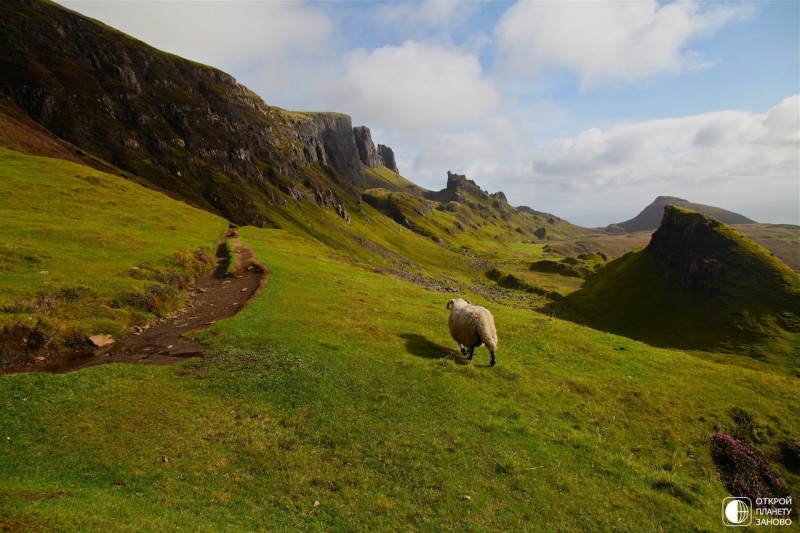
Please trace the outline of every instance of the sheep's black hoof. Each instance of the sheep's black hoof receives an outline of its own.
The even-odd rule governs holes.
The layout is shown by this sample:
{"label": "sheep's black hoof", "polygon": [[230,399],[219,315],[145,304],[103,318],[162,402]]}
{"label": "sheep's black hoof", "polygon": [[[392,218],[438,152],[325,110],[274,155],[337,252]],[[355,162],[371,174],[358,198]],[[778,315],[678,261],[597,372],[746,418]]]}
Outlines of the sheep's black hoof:
{"label": "sheep's black hoof", "polygon": [[490,361],[490,366],[495,366],[496,361],[493,357]]}

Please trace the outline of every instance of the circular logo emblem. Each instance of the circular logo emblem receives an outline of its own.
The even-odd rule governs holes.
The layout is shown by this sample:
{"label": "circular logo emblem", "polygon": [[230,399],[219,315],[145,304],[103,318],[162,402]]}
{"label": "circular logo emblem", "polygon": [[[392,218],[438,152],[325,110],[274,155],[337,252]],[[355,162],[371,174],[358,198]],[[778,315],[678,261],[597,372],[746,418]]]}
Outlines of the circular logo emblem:
{"label": "circular logo emblem", "polygon": [[744,501],[736,499],[731,499],[725,506],[725,516],[731,524],[742,524],[746,522],[750,515],[750,509]]}

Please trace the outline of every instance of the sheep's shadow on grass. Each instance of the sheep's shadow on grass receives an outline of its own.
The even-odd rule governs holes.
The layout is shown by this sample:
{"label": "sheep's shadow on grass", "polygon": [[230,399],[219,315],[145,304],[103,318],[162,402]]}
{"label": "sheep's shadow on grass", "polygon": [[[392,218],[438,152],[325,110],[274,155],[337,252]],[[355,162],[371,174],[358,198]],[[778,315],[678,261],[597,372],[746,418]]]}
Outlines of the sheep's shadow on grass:
{"label": "sheep's shadow on grass", "polygon": [[406,343],[406,349],[413,355],[419,357],[433,359],[439,359],[446,358],[451,359],[457,364],[465,365],[469,362],[454,348],[441,345],[431,341],[424,336],[414,333],[403,333],[399,335]]}

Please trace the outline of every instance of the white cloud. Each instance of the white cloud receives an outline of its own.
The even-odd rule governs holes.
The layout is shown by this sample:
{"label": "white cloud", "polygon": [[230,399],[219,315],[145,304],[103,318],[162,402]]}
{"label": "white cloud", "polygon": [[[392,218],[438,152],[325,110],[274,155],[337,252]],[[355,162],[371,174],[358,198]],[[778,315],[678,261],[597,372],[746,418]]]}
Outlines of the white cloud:
{"label": "white cloud", "polygon": [[471,131],[426,136],[413,146],[401,146],[404,152],[417,153],[400,168],[405,175],[432,189],[443,188],[446,169],[464,173],[488,191],[503,190],[514,205],[526,204],[586,226],[600,226],[632,217],[659,195],[671,195],[736,211],[760,221],[800,223],[800,94],[787,98],[764,114],[732,110],[618,125],[609,129],[589,128],[574,136],[535,143],[530,133],[519,125],[527,122],[526,116],[504,115],[488,118]]}
{"label": "white cloud", "polygon": [[523,203],[536,203],[542,208],[556,209],[538,204],[542,196],[564,206],[557,214],[586,223],[605,224],[615,220],[593,218],[570,199],[580,198],[585,205],[593,204],[598,216],[640,209],[658,195],[682,196],[694,201],[734,209],[738,207],[745,210],[744,214],[761,221],[799,223],[800,217],[800,95],[794,95],[763,114],[738,111],[723,111],[683,117],[619,125],[604,131],[596,128],[588,129],[573,137],[550,140],[517,160],[529,164],[511,163],[499,166],[496,160],[474,161],[474,173],[487,173],[492,181],[504,182],[509,196]]}
{"label": "white cloud", "polygon": [[693,51],[685,49],[691,39],[712,32],[744,12],[742,8],[715,5],[701,9],[692,1],[661,4],[655,0],[630,2],[518,2],[503,15],[496,29],[496,47],[497,61],[502,71],[514,77],[536,75],[549,66],[562,67],[576,74],[585,88],[609,81],[633,81],[660,73],[677,73],[687,69],[707,67],[709,63]]}
{"label": "white cloud", "polygon": [[386,46],[369,51],[357,50],[350,53],[345,59],[343,75],[338,81],[334,81],[328,99],[336,108],[349,113],[357,120],[378,128],[396,128],[410,130],[452,126],[476,119],[498,108],[501,97],[494,85],[483,76],[481,64],[475,55],[435,45],[409,41],[400,46]]}
{"label": "white cloud", "polygon": [[271,87],[293,79],[298,68],[311,58],[326,52],[334,32],[333,23],[321,8],[297,2],[139,2],[61,1],[63,5],[104,22],[157,48],[232,72],[245,72],[249,69],[270,74],[272,80]]}
{"label": "white cloud", "polygon": [[273,55],[285,55],[291,52],[316,50],[332,34],[332,24],[324,12],[302,3],[288,2],[171,2],[147,3],[123,1],[119,2],[63,1],[64,5],[101,20],[158,48],[192,59],[214,65],[241,65]]}
{"label": "white cloud", "polygon": [[409,168],[410,175],[425,182],[434,188],[444,187],[446,174],[448,170],[476,177],[480,176],[480,185],[485,188],[500,185],[493,179],[499,176],[495,170],[508,163],[513,164],[528,151],[532,139],[513,117],[501,114],[488,117],[475,127],[467,131],[450,133],[438,133],[424,137],[422,143],[417,144],[418,151]]}
{"label": "white cloud", "polygon": [[787,98],[763,115],[738,111],[722,111],[678,118],[655,120],[617,126],[606,131],[594,128],[586,130],[575,137],[552,140],[532,152],[533,179],[552,183],[559,188],[574,190],[605,188],[654,181],[677,183],[714,183],[762,180],[776,183],[797,180],[800,167],[800,95]]}

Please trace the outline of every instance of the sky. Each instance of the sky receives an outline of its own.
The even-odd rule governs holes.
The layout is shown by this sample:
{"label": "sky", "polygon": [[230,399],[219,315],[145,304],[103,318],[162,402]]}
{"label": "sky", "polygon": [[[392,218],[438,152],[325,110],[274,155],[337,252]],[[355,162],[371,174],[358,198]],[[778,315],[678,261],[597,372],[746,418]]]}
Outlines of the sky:
{"label": "sky", "polygon": [[354,125],[368,125],[374,141],[393,148],[401,175],[431,190],[445,188],[447,170],[464,174],[490,192],[503,190],[512,205],[527,205],[590,228],[630,219],[661,194],[733,210],[761,222],[800,224],[800,1],[750,2],[562,1],[426,1],[404,2],[340,1],[59,1],[62,5],[123,31],[155,47],[221,69],[260,95],[268,104],[299,111],[335,111],[350,114]]}

